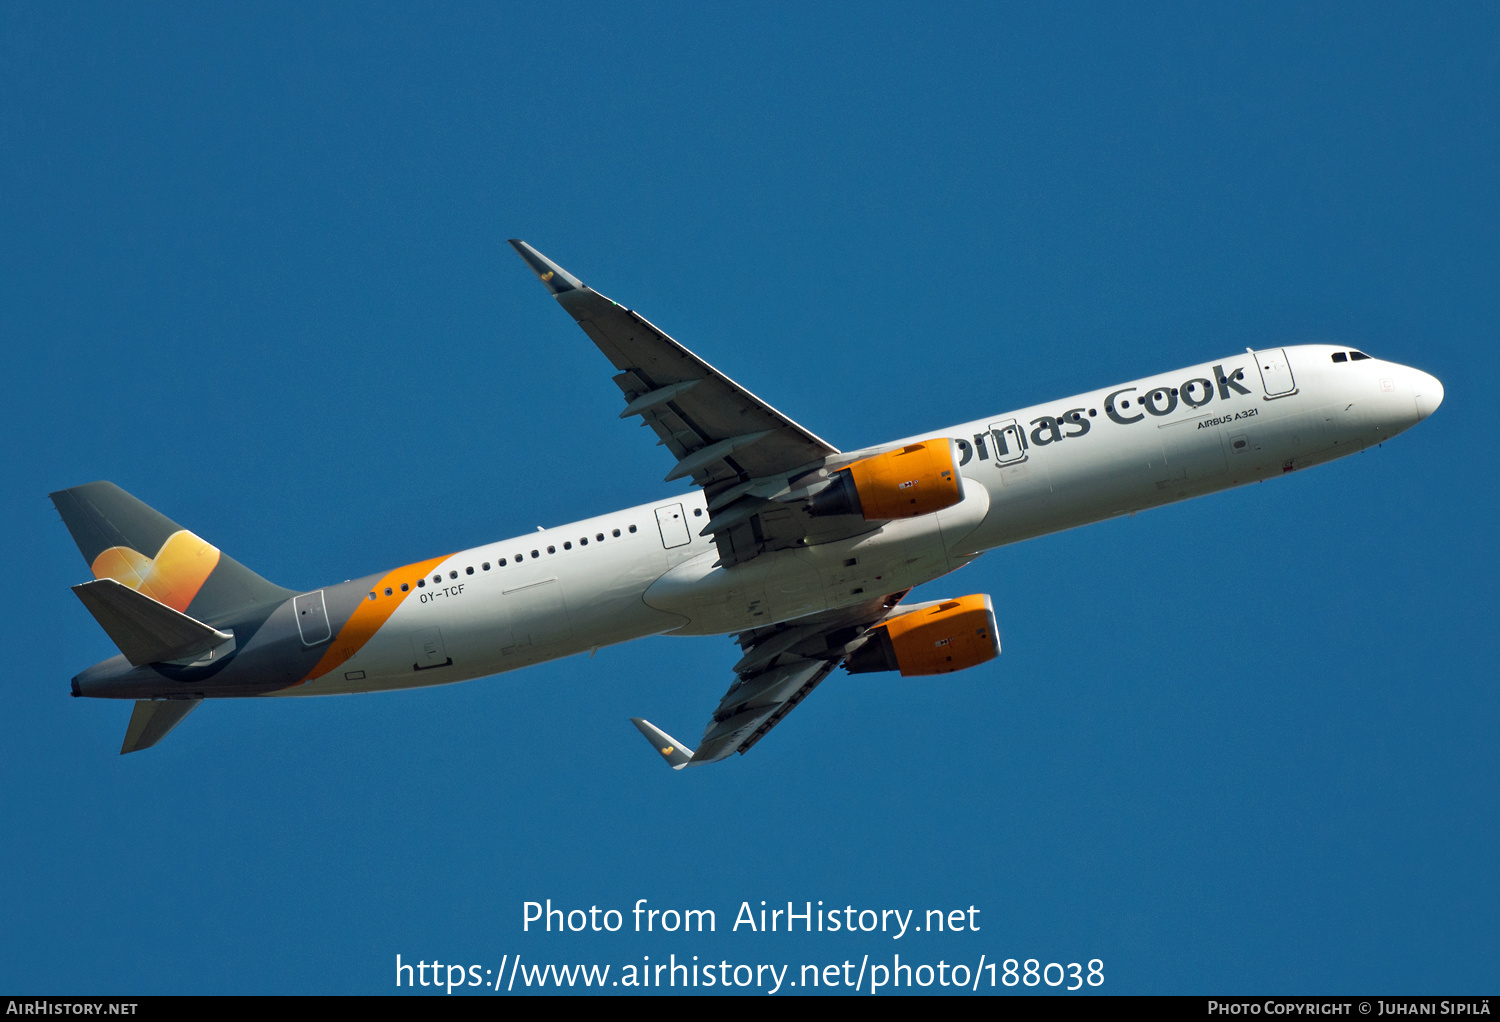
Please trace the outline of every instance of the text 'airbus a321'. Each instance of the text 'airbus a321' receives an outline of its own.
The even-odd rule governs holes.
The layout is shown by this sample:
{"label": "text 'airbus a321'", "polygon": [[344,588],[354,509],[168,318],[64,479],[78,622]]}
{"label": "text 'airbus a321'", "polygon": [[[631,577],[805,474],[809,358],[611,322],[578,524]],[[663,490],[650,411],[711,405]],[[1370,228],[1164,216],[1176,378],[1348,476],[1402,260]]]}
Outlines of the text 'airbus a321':
{"label": "text 'airbus a321'", "polygon": [[1317,344],[1254,351],[843,453],[739,386],[637,314],[607,299],[522,241],[510,243],[616,369],[626,418],[640,416],[676,460],[665,481],[692,477],[696,491],[306,592],[275,586],[113,484],[99,481],[50,495],[95,576],[73,589],[122,652],[73,678],[73,695],[136,700],[121,752],[154,745],[206,698],[363,692],[440,684],[486,676],[649,635],[735,634],[742,654],[695,750],[644,720],[633,721],[672,768],[715,762],[753,747],[835,669],[921,676],[963,670],[997,657],[1001,648],[991,602],[984,594],[907,604],[909,590],[945,575],[995,547],[1302,469],[1372,447],[1424,419],[1442,403],[1444,387],[1429,374],[1340,346]]}

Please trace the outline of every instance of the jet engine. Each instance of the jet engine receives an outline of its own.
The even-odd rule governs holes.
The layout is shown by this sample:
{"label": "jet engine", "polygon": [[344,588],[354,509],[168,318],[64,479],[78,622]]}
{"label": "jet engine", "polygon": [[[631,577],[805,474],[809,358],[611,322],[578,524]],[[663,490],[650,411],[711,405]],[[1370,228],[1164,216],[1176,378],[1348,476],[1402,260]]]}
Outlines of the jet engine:
{"label": "jet engine", "polygon": [[898,670],[906,677],[949,673],[968,668],[995,658],[1001,651],[992,605],[988,595],[976,594],[943,601],[890,618],[875,630],[868,639],[845,660],[844,667],[851,674]]}
{"label": "jet engine", "polygon": [[828,486],[813,496],[807,510],[813,516],[857,514],[870,521],[911,518],[936,512],[955,505],[963,499],[962,485],[955,458],[955,444],[951,438],[939,438],[911,444],[858,461],[834,473]]}

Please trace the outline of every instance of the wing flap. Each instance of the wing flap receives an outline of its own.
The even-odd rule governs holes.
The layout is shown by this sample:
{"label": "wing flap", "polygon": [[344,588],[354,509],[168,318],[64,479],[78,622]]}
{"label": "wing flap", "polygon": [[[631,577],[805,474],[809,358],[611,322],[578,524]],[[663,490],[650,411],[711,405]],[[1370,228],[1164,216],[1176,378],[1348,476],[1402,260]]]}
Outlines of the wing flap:
{"label": "wing flap", "polygon": [[743,753],[773,727],[834,669],[838,662],[798,659],[759,674],[741,678],[724,696],[718,710],[706,729],[694,758],[704,763],[716,762],[735,752]]}
{"label": "wing flap", "polygon": [[736,713],[745,708],[775,705],[785,701],[795,694],[821,665],[823,661],[794,658],[789,661],[758,673],[748,673],[740,677],[722,697],[716,716]]}
{"label": "wing flap", "polygon": [[777,725],[827,677],[837,665],[837,660],[825,664],[818,674],[810,679],[786,700],[774,707],[773,712],[762,720],[759,726],[739,743],[736,751],[743,755]]}
{"label": "wing flap", "polygon": [[744,754],[774,728],[802,701],[890,614],[906,593],[900,592],[860,604],[741,634],[738,640],[745,654],[735,668],[737,676],[712,715],[696,750],[687,750],[660,729],[638,718],[631,719],[675,769],[718,762],[735,753]]}

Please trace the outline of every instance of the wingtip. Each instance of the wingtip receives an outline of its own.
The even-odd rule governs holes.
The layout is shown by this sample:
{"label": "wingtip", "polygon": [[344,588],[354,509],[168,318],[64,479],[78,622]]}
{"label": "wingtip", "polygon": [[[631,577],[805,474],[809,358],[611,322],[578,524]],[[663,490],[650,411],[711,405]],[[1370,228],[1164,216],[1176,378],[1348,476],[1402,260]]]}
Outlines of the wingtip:
{"label": "wingtip", "polygon": [[508,239],[508,243],[512,246],[554,296],[583,287],[583,283],[522,239]]}
{"label": "wingtip", "polygon": [[659,728],[642,718],[629,718],[651,745],[665,760],[672,769],[679,770],[688,765],[693,757],[693,750],[684,746]]}

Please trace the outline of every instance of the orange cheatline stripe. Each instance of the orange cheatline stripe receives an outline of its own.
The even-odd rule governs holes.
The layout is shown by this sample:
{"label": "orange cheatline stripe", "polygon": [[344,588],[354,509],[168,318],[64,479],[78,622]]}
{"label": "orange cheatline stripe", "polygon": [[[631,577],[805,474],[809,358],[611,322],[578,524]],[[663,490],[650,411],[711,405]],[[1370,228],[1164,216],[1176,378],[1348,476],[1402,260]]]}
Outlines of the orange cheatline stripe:
{"label": "orange cheatline stripe", "polygon": [[[376,600],[363,599],[320,660],[302,681],[314,680],[332,671],[350,659],[369,641],[403,601],[415,591],[415,582],[453,555],[447,555],[404,566],[389,573],[376,584]],[[410,583],[412,588],[407,592],[402,592],[399,584],[404,581]],[[392,588],[393,596],[383,596],[383,589],[388,586]]]}

